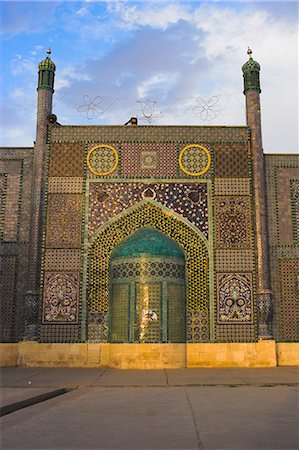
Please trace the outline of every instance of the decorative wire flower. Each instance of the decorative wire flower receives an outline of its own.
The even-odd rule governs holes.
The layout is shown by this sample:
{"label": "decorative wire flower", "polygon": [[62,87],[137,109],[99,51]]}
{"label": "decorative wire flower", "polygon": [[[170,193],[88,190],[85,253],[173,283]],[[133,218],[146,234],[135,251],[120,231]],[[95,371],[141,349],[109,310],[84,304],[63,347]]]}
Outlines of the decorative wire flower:
{"label": "decorative wire flower", "polygon": [[162,114],[161,112],[157,113],[155,113],[155,106],[158,102],[153,100],[147,99],[143,100],[140,100],[136,103],[140,103],[140,107],[143,118],[140,118],[150,123],[155,119],[161,116]]}
{"label": "decorative wire flower", "polygon": [[86,112],[87,117],[90,121],[91,120],[96,116],[94,115],[99,115],[103,114],[104,110],[100,105],[103,100],[102,96],[98,96],[93,99],[92,99],[87,95],[83,95],[83,100],[84,104],[80,106],[77,110],[79,111],[77,112]]}
{"label": "decorative wire flower", "polygon": [[196,97],[197,106],[193,107],[192,112],[193,110],[194,114],[200,115],[200,119],[203,121],[209,121],[213,120],[217,117],[220,112],[222,108],[221,107],[218,103],[220,99],[216,96],[212,96],[207,100],[201,97]]}

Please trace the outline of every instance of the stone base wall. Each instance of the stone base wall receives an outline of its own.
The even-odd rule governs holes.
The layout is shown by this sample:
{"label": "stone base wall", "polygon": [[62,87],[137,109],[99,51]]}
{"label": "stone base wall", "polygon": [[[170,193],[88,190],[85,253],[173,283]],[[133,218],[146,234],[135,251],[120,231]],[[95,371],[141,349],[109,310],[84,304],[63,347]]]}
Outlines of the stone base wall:
{"label": "stone base wall", "polygon": [[219,343],[197,344],[65,344],[44,344],[33,342],[21,342],[17,344],[0,344],[0,366],[41,367],[111,367],[121,369],[153,369],[176,368],[217,367],[264,367],[287,366],[299,366],[299,343],[277,343],[273,340],[268,341],[260,341],[256,343]]}

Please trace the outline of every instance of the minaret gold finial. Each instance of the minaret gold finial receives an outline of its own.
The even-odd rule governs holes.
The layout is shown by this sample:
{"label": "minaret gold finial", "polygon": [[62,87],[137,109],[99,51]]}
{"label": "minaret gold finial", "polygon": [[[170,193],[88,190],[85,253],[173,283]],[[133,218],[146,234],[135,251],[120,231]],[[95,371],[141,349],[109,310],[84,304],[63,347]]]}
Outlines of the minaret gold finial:
{"label": "minaret gold finial", "polygon": [[252,51],[248,46],[247,54],[249,55],[249,59],[252,59]]}
{"label": "minaret gold finial", "polygon": [[49,57],[51,53],[51,49],[49,48],[48,47],[46,54],[47,52],[48,57]]}

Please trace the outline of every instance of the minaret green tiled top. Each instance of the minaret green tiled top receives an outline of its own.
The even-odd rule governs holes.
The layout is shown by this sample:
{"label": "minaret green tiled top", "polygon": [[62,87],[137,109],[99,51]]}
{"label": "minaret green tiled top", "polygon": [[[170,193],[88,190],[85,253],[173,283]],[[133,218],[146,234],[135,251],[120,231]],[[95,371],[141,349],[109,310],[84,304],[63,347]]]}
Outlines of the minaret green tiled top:
{"label": "minaret green tiled top", "polygon": [[54,93],[54,79],[56,67],[54,63],[50,58],[51,51],[49,48],[47,51],[47,57],[39,63],[38,67],[39,71],[38,86],[38,90],[41,89],[45,89],[50,90]]}
{"label": "minaret green tiled top", "polygon": [[244,82],[244,93],[245,95],[248,90],[256,90],[260,92],[261,92],[260,85],[260,79],[259,75],[260,71],[260,67],[259,63],[252,59],[252,51],[248,48],[247,54],[249,55],[249,59],[242,67]]}

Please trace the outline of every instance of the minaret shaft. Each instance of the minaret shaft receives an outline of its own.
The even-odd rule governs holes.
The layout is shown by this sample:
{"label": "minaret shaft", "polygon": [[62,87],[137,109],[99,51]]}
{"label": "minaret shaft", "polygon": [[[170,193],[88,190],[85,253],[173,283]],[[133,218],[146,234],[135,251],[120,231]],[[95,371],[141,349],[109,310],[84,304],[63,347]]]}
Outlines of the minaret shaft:
{"label": "minaret shaft", "polygon": [[249,61],[243,65],[242,69],[244,74],[244,93],[246,97],[246,106],[247,124],[251,131],[251,142],[254,196],[255,218],[255,238],[257,269],[257,300],[259,327],[259,335],[260,339],[270,339],[272,336],[271,330],[273,307],[272,308],[269,262],[269,247],[267,213],[266,190],[264,159],[262,140],[261,113],[260,102],[259,64],[254,61],[251,56],[251,52],[249,49],[248,53],[250,57]]}
{"label": "minaret shaft", "polygon": [[34,183],[32,203],[30,251],[29,278],[29,290],[33,293],[38,294],[40,285],[40,263],[42,240],[42,222],[44,203],[45,177],[46,163],[47,128],[48,122],[47,117],[52,111],[52,93],[48,90],[39,90],[38,93],[37,119],[36,136],[36,141],[34,149]]}
{"label": "minaret shaft", "polygon": [[270,291],[269,262],[269,257],[268,253],[269,247],[268,242],[267,219],[266,190],[265,180],[264,157],[262,149],[261,117],[260,112],[260,103],[259,92],[252,90],[247,92],[246,97],[247,123],[251,130],[252,163],[253,171],[253,184],[255,196],[256,234],[256,241],[258,268],[257,287],[258,291]]}
{"label": "minaret shaft", "polygon": [[31,211],[31,222],[29,252],[28,283],[27,293],[25,301],[25,322],[24,339],[29,340],[33,340],[37,339],[37,329],[39,305],[39,299],[41,268],[41,262],[43,231],[43,222],[45,198],[46,171],[48,122],[48,117],[52,110],[52,102],[55,70],[55,66],[48,56],[39,65],[37,109],[37,116],[36,139],[34,147],[33,188]]}

